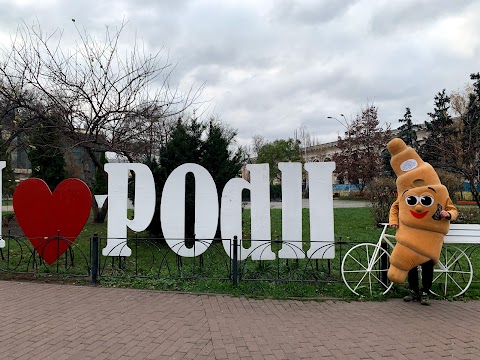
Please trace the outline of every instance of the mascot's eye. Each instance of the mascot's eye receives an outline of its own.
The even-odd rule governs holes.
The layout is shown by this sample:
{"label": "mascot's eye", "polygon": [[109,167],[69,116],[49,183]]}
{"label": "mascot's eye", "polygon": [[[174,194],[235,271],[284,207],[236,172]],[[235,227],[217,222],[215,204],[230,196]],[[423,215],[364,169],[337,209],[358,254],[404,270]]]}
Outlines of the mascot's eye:
{"label": "mascot's eye", "polygon": [[434,202],[434,201],[433,197],[429,196],[422,196],[420,199],[420,203],[424,206],[428,207],[432,205]]}
{"label": "mascot's eye", "polygon": [[415,206],[419,201],[417,197],[413,195],[411,195],[407,197],[406,200],[407,205],[411,206]]}

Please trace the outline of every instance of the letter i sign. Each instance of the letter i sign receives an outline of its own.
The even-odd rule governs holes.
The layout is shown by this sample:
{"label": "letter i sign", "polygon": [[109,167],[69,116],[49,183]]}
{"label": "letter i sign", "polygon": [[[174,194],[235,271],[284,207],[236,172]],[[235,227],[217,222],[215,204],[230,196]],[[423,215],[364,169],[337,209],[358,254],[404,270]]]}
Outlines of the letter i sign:
{"label": "letter i sign", "polygon": [[68,248],[75,240],[82,230],[88,220],[90,213],[92,198],[90,190],[85,183],[77,179],[68,179],[61,182],[52,193],[47,185],[42,179],[32,178],[22,182],[17,186],[13,198],[13,205],[16,218],[25,235],[29,240],[41,258],[49,265],[55,262]]}

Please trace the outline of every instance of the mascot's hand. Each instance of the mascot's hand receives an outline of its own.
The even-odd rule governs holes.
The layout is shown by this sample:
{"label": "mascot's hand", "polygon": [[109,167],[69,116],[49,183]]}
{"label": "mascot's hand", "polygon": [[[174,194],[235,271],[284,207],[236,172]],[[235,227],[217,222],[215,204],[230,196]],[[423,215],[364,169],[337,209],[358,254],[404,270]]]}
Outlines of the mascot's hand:
{"label": "mascot's hand", "polygon": [[400,226],[397,224],[389,224],[389,227],[392,228],[396,229]]}
{"label": "mascot's hand", "polygon": [[441,217],[444,218],[450,219],[451,218],[451,214],[445,210],[442,210],[440,213]]}

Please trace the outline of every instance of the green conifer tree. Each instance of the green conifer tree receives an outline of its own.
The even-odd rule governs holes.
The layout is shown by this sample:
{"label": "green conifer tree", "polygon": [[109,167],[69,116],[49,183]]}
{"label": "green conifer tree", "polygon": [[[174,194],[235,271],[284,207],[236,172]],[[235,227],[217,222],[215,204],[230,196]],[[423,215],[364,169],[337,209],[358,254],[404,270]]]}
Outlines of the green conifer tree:
{"label": "green conifer tree", "polygon": [[64,150],[62,146],[62,139],[55,122],[55,117],[45,117],[38,122],[31,132],[28,141],[29,150],[28,151],[28,156],[32,166],[32,177],[37,177],[43,179],[53,191],[60,182],[66,178],[65,167]]}

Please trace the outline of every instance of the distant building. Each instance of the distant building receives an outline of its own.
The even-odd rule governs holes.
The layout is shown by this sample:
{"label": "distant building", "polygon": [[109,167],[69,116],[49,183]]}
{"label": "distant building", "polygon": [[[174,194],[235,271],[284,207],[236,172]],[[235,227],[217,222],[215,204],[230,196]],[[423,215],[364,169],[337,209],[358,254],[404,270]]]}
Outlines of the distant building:
{"label": "distant building", "polygon": [[[306,162],[319,162],[332,161],[333,155],[340,151],[337,146],[337,141],[332,141],[334,142],[330,142],[307,147],[303,149],[304,153],[304,158]],[[424,141],[428,132],[417,125],[415,125],[416,129],[417,139],[417,146],[420,146]],[[397,136],[400,130],[396,129],[392,131],[392,138]]]}
{"label": "distant building", "polygon": [[[83,147],[76,146],[68,147],[65,150],[65,157],[66,173],[67,177],[71,177],[80,179],[90,186],[92,186],[95,180],[96,170],[94,163]],[[11,166],[13,170],[15,178],[15,182],[18,183],[31,177],[32,171],[32,166],[27,153],[25,145],[19,144],[17,140],[14,150],[10,152],[11,160]],[[94,151],[98,159],[102,151],[101,149]]]}
{"label": "distant building", "polygon": [[305,162],[326,162],[331,161],[334,154],[339,152],[337,145],[337,141],[320,144],[308,147],[304,149],[304,156]]}
{"label": "distant building", "polygon": [[21,147],[17,147],[11,154],[11,166],[13,170],[16,182],[22,181],[31,177],[32,170],[31,167],[31,163],[26,152],[25,148]]}

